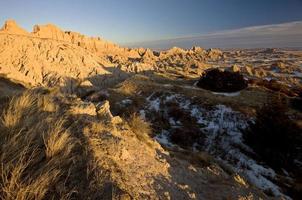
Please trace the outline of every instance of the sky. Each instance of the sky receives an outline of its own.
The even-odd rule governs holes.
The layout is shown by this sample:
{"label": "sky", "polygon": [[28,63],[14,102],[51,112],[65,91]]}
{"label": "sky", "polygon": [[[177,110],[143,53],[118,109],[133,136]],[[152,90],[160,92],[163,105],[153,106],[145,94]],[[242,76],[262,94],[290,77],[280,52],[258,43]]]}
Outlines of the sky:
{"label": "sky", "polygon": [[[153,41],[160,41],[165,40],[177,44],[175,39],[182,38],[195,38],[219,32],[223,33],[227,30],[241,30],[246,27],[260,27],[264,25],[281,24],[285,24],[291,22],[302,21],[302,0],[0,0],[0,22],[4,23],[5,19],[15,19],[19,25],[30,31],[35,24],[40,24],[53,23],[65,30],[70,30],[93,36],[99,36],[117,43],[133,45],[138,44],[145,46]],[[189,43],[198,44],[203,41],[198,41]],[[222,36],[220,39],[224,40]]]}

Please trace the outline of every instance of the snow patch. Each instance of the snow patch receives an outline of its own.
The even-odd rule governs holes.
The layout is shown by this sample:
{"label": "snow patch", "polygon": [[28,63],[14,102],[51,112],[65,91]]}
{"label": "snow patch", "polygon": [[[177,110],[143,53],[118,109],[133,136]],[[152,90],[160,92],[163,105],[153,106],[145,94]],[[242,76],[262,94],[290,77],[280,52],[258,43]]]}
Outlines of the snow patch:
{"label": "snow patch", "polygon": [[160,110],[160,105],[161,101],[158,97],[152,100],[151,100],[154,94],[155,93],[152,94],[146,99],[149,103],[149,109],[153,110],[157,112]]}
{"label": "snow patch", "polygon": [[129,105],[132,104],[133,101],[130,99],[125,99],[121,101],[121,104],[125,105]]}
{"label": "snow patch", "polygon": [[[158,111],[162,108],[163,113],[168,113],[166,108],[163,106],[167,103],[177,103],[179,107],[185,111],[195,119],[200,128],[201,132],[205,137],[205,142],[201,148],[205,150],[218,159],[221,160],[228,165],[231,165],[236,172],[242,174],[253,184],[261,189],[271,191],[275,196],[289,198],[281,193],[280,188],[271,181],[275,179],[276,173],[270,168],[266,167],[249,157],[249,154],[253,154],[252,149],[243,143],[243,136],[241,131],[248,127],[248,122],[253,122],[253,119],[245,117],[244,115],[239,112],[234,111],[230,108],[224,105],[216,105],[210,109],[206,109],[193,103],[187,98],[179,94],[166,93],[166,94],[157,95],[157,98],[152,98],[153,94],[147,98],[148,105],[146,107],[147,110],[152,111]],[[162,130],[162,132],[154,138],[161,144],[168,146],[174,146],[169,140],[169,130]],[[180,121],[176,121],[171,115],[167,117],[172,129],[178,125],[182,125]],[[236,95],[240,95],[237,92]]]}
{"label": "snow patch", "polygon": [[145,121],[146,121],[146,114],[145,110],[140,110],[139,113],[141,118]]}
{"label": "snow patch", "polygon": [[226,96],[230,97],[239,96],[240,95],[240,91],[236,92],[228,93],[212,92],[212,94]]}
{"label": "snow patch", "polygon": [[170,142],[169,139],[168,134],[169,136],[169,132],[165,130],[162,130],[162,132],[154,137],[155,141],[156,140],[161,144],[168,147],[171,147],[176,146]]}

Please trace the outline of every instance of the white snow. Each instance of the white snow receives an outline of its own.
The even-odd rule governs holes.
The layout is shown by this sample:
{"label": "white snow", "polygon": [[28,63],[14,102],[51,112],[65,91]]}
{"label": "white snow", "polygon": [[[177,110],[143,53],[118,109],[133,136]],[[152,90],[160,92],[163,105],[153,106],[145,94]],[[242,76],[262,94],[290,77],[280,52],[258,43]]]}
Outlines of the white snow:
{"label": "white snow", "polygon": [[171,117],[170,116],[169,121],[170,125],[175,126],[176,125],[176,121]]}
{"label": "white snow", "polygon": [[158,97],[152,100],[150,99],[153,97],[154,93],[152,94],[146,99],[149,103],[149,109],[154,110],[158,112],[160,109],[160,103],[161,101]]}
{"label": "white snow", "polygon": [[267,81],[271,81],[273,79],[270,77],[265,77],[264,79]]}
{"label": "white snow", "polygon": [[129,105],[132,104],[133,101],[130,99],[125,99],[121,101],[121,104],[125,105]]}
{"label": "white snow", "polygon": [[144,120],[146,120],[146,114],[145,110],[141,110],[139,111],[140,117]]}
{"label": "white snow", "polygon": [[[161,97],[151,98],[153,94],[147,98],[148,102],[147,108],[150,111],[159,111],[159,105],[161,105],[165,112],[164,106],[166,103],[173,102],[178,104],[180,108],[181,108],[195,118],[200,127],[201,133],[205,134],[205,142],[202,148],[218,159],[221,160],[227,164],[232,166],[235,171],[242,174],[252,183],[259,188],[265,190],[269,190],[277,197],[289,198],[281,193],[280,188],[271,181],[274,180],[276,174],[271,168],[266,167],[249,157],[248,155],[253,153],[252,149],[243,143],[243,137],[241,131],[247,127],[249,121],[253,123],[253,119],[246,117],[240,113],[232,110],[232,109],[224,105],[217,105],[210,109],[203,108],[199,105],[194,104],[187,98],[179,94],[172,94],[170,93],[166,94],[162,94]],[[163,145],[169,146],[173,145],[169,140],[169,130],[161,130],[162,132],[154,138]],[[181,124],[181,121],[177,122],[170,116],[168,116],[169,123],[172,125],[172,130],[175,125]]]}
{"label": "white snow", "polygon": [[154,137],[154,139],[155,139],[161,144],[165,146],[167,146],[169,147],[176,146],[170,142],[168,136],[169,132],[165,130],[162,130],[162,132]]}
{"label": "white snow", "polygon": [[237,92],[229,93],[212,92],[212,94],[226,96],[230,97],[239,96],[240,95],[240,91]]}
{"label": "white snow", "polygon": [[251,182],[258,187],[264,190],[271,190],[275,196],[282,196],[279,187],[270,180],[275,178],[275,172],[271,169],[263,166],[247,156],[240,150],[243,149],[248,152],[253,152],[250,148],[243,143],[242,133],[239,131],[247,127],[247,119],[238,112],[233,111],[232,109],[222,105],[217,105],[214,109],[206,112],[202,108],[199,113],[196,106],[191,115],[197,118],[197,122],[204,126],[202,129],[206,135],[205,149],[225,162],[231,164],[237,172],[243,173],[249,180]]}

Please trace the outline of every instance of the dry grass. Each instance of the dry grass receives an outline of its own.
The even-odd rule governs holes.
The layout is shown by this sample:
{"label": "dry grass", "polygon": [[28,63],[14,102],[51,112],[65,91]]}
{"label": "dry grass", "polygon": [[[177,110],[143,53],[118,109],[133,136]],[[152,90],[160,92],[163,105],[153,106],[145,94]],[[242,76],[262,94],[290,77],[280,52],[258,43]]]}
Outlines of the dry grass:
{"label": "dry grass", "polygon": [[34,98],[32,94],[28,92],[27,92],[20,96],[13,97],[8,107],[4,112],[2,116],[2,122],[5,127],[10,128],[16,127],[20,121],[23,121],[25,116],[30,116],[37,112],[37,108],[35,105],[37,102],[37,98]]}
{"label": "dry grass", "polygon": [[64,153],[67,156],[72,150],[76,142],[70,135],[67,130],[63,126],[65,122],[64,120],[59,120],[54,124],[54,128],[48,130],[43,139],[44,139],[44,143],[46,150],[45,150],[47,158],[51,158],[60,153]]}
{"label": "dry grass", "polygon": [[152,131],[150,123],[149,123],[144,120],[137,114],[132,114],[128,120],[127,120],[129,125],[131,129],[135,134],[138,139],[143,142],[144,142],[149,145],[152,145],[151,141],[150,136],[152,133]]}
{"label": "dry grass", "polygon": [[35,91],[27,91],[21,95],[13,97],[6,108],[1,115],[0,130],[0,199],[18,199],[22,200],[33,199],[67,199],[71,197],[72,190],[68,188],[62,189],[59,192],[54,186],[58,184],[64,187],[66,178],[71,170],[72,162],[75,157],[72,151],[77,143],[75,138],[70,135],[64,125],[65,123],[64,116],[57,112],[57,108],[48,95],[42,96]]}

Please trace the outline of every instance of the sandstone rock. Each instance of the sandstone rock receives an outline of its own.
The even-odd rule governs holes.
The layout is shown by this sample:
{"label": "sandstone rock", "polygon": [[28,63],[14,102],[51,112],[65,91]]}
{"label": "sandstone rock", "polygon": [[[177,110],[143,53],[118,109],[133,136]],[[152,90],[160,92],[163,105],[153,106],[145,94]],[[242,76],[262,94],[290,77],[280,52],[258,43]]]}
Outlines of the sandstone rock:
{"label": "sandstone rock", "polygon": [[191,51],[194,53],[204,53],[204,49],[200,47],[194,46],[191,48]]}
{"label": "sandstone rock", "polygon": [[35,24],[34,29],[32,34],[36,37],[42,38],[46,38],[63,41],[68,42],[85,49],[92,53],[94,53],[100,56],[116,55],[130,57],[139,57],[139,53],[135,51],[131,51],[130,49],[120,47],[117,45],[108,41],[102,39],[98,37],[87,37],[78,33],[70,31],[64,31],[54,25],[50,24],[46,24],[48,25],[36,25]]}
{"label": "sandstone rock", "polygon": [[168,55],[184,54],[187,52],[183,49],[178,47],[174,47],[170,49],[165,52],[164,53]]}
{"label": "sandstone rock", "polygon": [[239,66],[235,64],[231,67],[231,71],[234,72],[240,72],[241,70],[240,71],[240,66]]}
{"label": "sandstone rock", "polygon": [[212,49],[207,50],[207,57],[212,60],[216,60],[221,58],[223,54],[224,53],[220,50],[218,49],[214,49],[210,48]]}
{"label": "sandstone rock", "polygon": [[6,34],[0,34],[0,47],[2,50],[0,53],[0,73],[6,74],[8,77],[29,85],[36,86],[40,85],[51,86],[60,84],[66,76],[67,77],[77,79],[83,79],[96,74],[104,74],[109,73],[102,67],[107,63],[103,59],[89,52],[82,48],[73,46],[72,44],[60,41],[52,40],[44,40],[27,36],[21,36],[15,37],[14,35]]}
{"label": "sandstone rock", "polygon": [[42,38],[46,38],[58,40],[64,40],[64,35],[65,35],[63,31],[54,25],[52,24],[48,24],[46,25],[35,25],[33,29],[33,33],[32,34],[36,37]]}
{"label": "sandstone rock", "polygon": [[150,64],[145,63],[141,63],[135,62],[137,63],[128,63],[127,65],[123,65],[121,66],[121,70],[126,72],[137,73],[148,71],[153,71],[154,69],[154,67]]}
{"label": "sandstone rock", "polygon": [[0,34],[1,32],[6,33],[7,33],[19,35],[28,35],[29,33],[25,30],[20,27],[19,26],[14,20],[7,20],[4,25],[0,30]]}
{"label": "sandstone rock", "polygon": [[255,70],[254,68],[254,76],[261,78],[267,76],[267,75],[266,71],[260,68],[256,68]]}
{"label": "sandstone rock", "polygon": [[243,66],[242,72],[246,73],[250,76],[253,76],[253,71],[251,67],[247,66],[245,66],[244,68]]}
{"label": "sandstone rock", "polygon": [[110,110],[110,106],[109,101],[106,100],[102,102],[98,104],[97,104],[96,108],[97,106],[97,113],[98,117],[100,117],[106,120],[107,121],[111,121],[113,117],[113,116]]}

